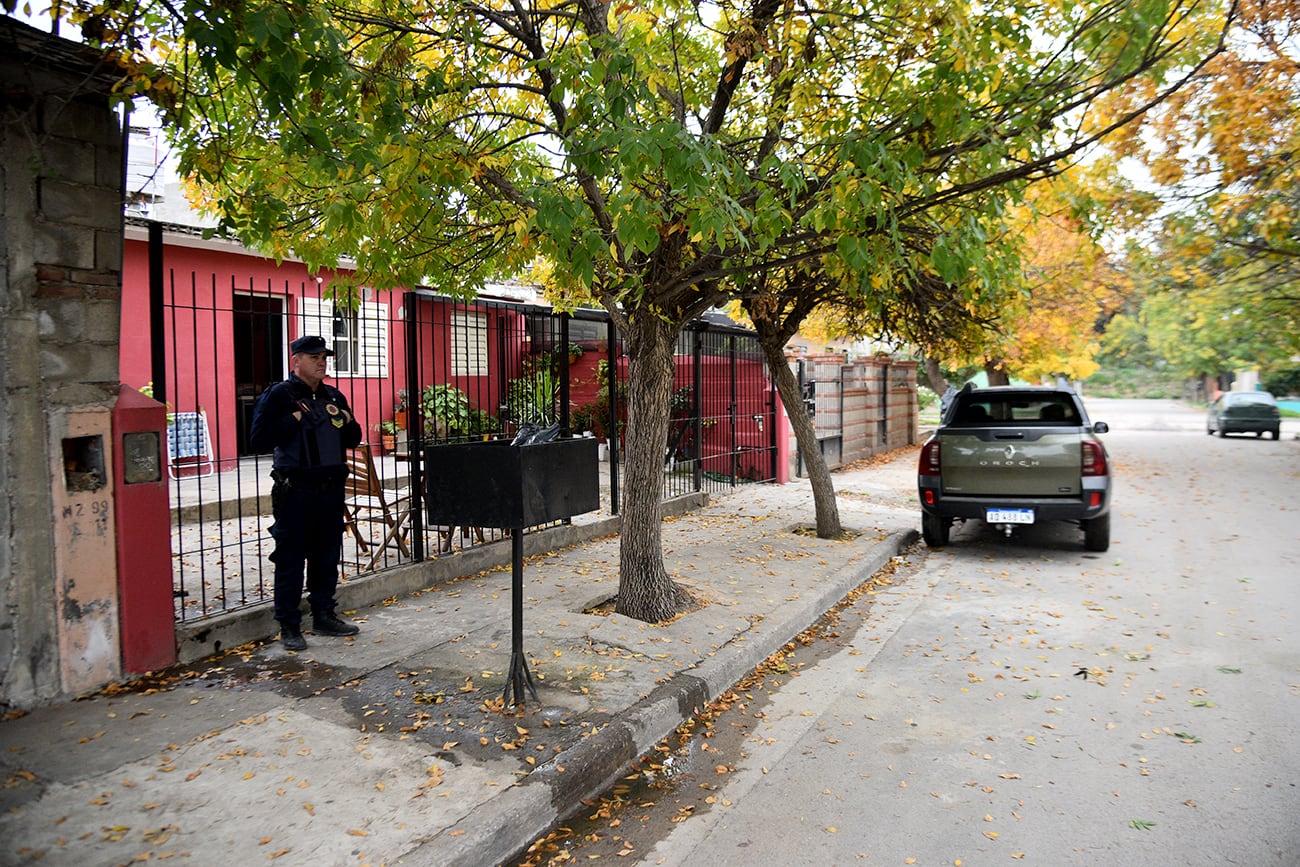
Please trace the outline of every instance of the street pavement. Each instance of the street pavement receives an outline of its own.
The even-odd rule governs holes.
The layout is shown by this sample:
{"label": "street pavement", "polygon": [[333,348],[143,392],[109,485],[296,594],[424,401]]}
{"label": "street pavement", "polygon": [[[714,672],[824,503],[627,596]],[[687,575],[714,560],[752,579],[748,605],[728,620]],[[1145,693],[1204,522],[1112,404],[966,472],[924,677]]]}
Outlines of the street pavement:
{"label": "street pavement", "polygon": [[363,630],[355,639],[308,636],[307,652],[286,653],[277,641],[256,642],[137,683],[0,721],[0,863],[91,866],[161,861],[205,865],[488,865],[506,861],[617,778],[629,764],[761,663],[916,540],[914,448],[835,474],[841,517],[853,539],[823,540],[800,530],[815,521],[809,484],[748,485],[663,525],[663,549],[670,574],[693,593],[700,607],[662,626],[640,623],[609,611],[618,583],[618,538],[612,536],[527,558],[524,570],[524,648],[537,689],[520,708],[501,701],[511,660],[511,570],[494,567],[347,613]]}

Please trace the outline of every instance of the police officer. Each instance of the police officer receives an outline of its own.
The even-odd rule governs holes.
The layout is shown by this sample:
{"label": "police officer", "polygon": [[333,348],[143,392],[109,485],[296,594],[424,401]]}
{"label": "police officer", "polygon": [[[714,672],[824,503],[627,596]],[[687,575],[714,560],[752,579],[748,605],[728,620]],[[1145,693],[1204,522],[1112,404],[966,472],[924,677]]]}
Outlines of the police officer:
{"label": "police officer", "polygon": [[249,443],[258,453],[274,449],[272,498],[274,521],[270,532],[276,543],[271,559],[274,564],[274,614],[280,625],[282,643],[287,650],[304,650],[308,646],[301,630],[304,563],[309,605],[313,615],[313,630],[317,635],[346,636],[359,633],[358,627],[337,617],[335,597],[344,526],[344,484],[347,474],[346,450],[359,445],[363,433],[341,391],[323,382],[327,371],[327,357],[334,355],[321,336],[302,336],[291,343],[292,372],[288,379],[268,388],[255,404]]}

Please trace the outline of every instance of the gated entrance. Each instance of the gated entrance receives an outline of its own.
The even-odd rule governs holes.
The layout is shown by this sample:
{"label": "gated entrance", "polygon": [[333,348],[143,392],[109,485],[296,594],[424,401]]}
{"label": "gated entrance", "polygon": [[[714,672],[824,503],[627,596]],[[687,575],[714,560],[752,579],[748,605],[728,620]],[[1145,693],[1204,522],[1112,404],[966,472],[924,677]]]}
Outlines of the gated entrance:
{"label": "gated entrance", "polygon": [[[203,472],[179,465],[171,489],[175,609],[178,620],[192,620],[271,600],[270,455],[248,455],[246,436],[256,395],[285,374],[288,341],[304,334],[324,335],[336,351],[328,380],[345,393],[367,435],[354,467],[378,482],[353,486],[343,550],[346,576],[441,556],[504,538],[500,529],[430,525],[422,514],[422,446],[514,436],[522,426],[560,424],[576,435],[589,434],[601,444],[601,511],[603,515],[617,514],[628,364],[618,332],[602,309],[559,314],[546,307],[488,298],[466,303],[422,290],[389,293],[365,289],[355,311],[334,303],[303,270],[294,278],[180,271],[172,268],[157,289],[162,339],[132,338],[131,328],[152,319],[143,288],[125,284],[122,365],[123,380],[138,387],[153,379],[154,396],[168,404],[172,422],[201,418],[205,430]],[[685,330],[678,341],[671,435],[664,448],[664,499],[776,478],[776,397],[754,334],[734,326],[700,322]]]}

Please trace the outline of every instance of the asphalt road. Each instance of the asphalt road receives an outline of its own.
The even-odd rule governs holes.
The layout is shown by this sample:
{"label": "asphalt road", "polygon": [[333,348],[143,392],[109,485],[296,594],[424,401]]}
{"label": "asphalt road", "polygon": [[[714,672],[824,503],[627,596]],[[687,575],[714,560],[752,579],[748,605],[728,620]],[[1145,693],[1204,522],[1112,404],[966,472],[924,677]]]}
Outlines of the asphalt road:
{"label": "asphalt road", "polygon": [[[865,595],[816,641],[734,698],[734,704],[670,753],[660,754],[571,827],[562,855],[573,863],[617,855],[620,863],[662,864],[1173,865],[1295,865],[1300,863],[1300,527],[1300,443],[1284,434],[1282,441],[1206,437],[1201,414],[1170,402],[1097,401],[1090,411],[1113,428],[1106,439],[1117,474],[1111,549],[1103,555],[1083,551],[1080,530],[1065,524],[1025,528],[1009,539],[978,523],[958,527],[944,550],[916,549],[882,592]],[[906,459],[881,470],[881,481],[901,491],[913,482]]]}

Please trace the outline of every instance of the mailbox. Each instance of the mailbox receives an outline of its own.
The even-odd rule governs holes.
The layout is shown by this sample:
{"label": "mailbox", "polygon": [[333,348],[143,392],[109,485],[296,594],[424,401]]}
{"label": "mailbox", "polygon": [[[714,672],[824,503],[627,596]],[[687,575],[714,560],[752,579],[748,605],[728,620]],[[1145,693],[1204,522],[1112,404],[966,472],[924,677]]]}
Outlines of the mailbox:
{"label": "mailbox", "polygon": [[427,513],[430,524],[456,525],[510,529],[534,526],[599,509],[599,483],[596,440],[589,438],[573,438],[516,446],[506,440],[436,445],[425,448],[424,469]]}
{"label": "mailbox", "polygon": [[503,704],[523,705],[525,688],[536,699],[536,691],[523,649],[523,529],[599,509],[599,486],[596,439],[570,438],[517,446],[505,440],[446,444],[425,447],[424,462],[426,505],[429,523],[511,529],[512,557],[512,655],[503,695]]}

